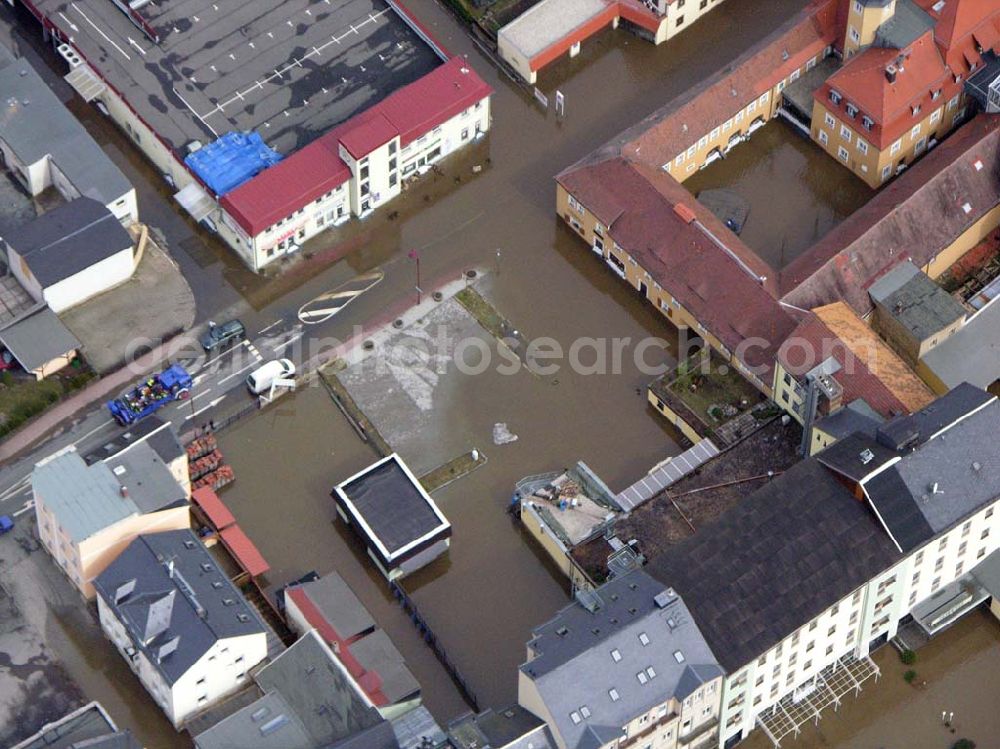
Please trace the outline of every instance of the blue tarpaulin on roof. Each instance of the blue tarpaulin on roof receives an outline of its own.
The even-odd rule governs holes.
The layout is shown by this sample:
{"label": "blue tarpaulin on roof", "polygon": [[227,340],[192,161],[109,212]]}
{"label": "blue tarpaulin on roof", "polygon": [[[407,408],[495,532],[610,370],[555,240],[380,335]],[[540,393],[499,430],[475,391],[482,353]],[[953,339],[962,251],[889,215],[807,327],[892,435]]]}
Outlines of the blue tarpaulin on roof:
{"label": "blue tarpaulin on roof", "polygon": [[263,170],[280,162],[283,157],[265,144],[257,132],[230,132],[186,157],[185,162],[195,173],[217,196],[221,197],[253,177]]}

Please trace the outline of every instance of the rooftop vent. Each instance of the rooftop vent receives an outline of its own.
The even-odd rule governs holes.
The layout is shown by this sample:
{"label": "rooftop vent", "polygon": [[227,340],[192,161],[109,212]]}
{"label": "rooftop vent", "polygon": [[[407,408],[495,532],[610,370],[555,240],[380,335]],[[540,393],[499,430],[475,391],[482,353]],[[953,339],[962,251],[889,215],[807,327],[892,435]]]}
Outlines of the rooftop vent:
{"label": "rooftop vent", "polygon": [[890,83],[894,83],[896,80],[898,72],[898,68],[893,64],[889,64],[885,69],[885,74],[886,80]]}
{"label": "rooftop vent", "polygon": [[859,455],[861,461],[863,465],[866,465],[872,461],[875,457],[873,452],[870,449],[866,448]]}
{"label": "rooftop vent", "polygon": [[977,472],[981,470],[981,464],[977,461],[976,461],[972,463],[972,469]]}
{"label": "rooftop vent", "polygon": [[673,601],[676,595],[672,588],[668,588],[661,592],[654,597],[654,601],[658,608],[664,608]]}

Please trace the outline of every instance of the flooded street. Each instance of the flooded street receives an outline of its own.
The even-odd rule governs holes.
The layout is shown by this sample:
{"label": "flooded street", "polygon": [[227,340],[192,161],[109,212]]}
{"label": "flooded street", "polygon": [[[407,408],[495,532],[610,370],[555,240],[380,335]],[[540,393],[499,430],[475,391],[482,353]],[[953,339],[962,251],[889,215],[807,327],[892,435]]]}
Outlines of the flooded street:
{"label": "flooded street", "polygon": [[780,270],[870,199],[875,193],[860,179],[783,120],[774,119],[754,134],[750,140],[735,147],[726,157],[695,174],[682,184],[695,195],[706,189],[728,188],[749,203],[749,214],[740,238],[776,270]]}
{"label": "flooded street", "polygon": [[[997,696],[1000,692],[1000,624],[988,611],[981,609],[972,613],[917,652],[917,662],[911,667],[918,673],[913,686],[906,684],[902,675],[909,667],[903,665],[895,649],[886,645],[873,656],[882,673],[877,683],[866,683],[860,697],[847,696],[838,712],[824,711],[818,727],[808,722],[798,740],[789,737],[781,742],[784,749],[810,749],[815,746],[835,749],[948,749],[960,738],[968,738],[984,749],[997,746],[1000,726]],[[759,730],[743,745],[748,749],[770,749],[774,746]],[[941,711],[954,712],[953,732],[941,722]]]}

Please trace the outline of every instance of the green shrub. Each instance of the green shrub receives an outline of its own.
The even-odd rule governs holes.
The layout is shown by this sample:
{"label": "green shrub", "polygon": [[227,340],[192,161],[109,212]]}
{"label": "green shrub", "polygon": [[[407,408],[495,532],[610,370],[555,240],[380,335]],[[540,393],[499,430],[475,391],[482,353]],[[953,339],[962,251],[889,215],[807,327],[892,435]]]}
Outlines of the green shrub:
{"label": "green shrub", "polygon": [[907,649],[903,650],[900,656],[901,660],[904,665],[912,665],[917,661],[917,655],[913,650]]}
{"label": "green shrub", "polygon": [[0,375],[0,382],[5,386],[11,386],[13,383],[13,374],[9,371],[3,371]]}
{"label": "green shrub", "polygon": [[969,739],[965,738],[961,738],[953,744],[952,749],[975,749],[976,743]]}
{"label": "green shrub", "polygon": [[904,680],[908,683],[912,683],[915,679],[917,675],[916,671],[911,669],[906,671],[903,675]]}

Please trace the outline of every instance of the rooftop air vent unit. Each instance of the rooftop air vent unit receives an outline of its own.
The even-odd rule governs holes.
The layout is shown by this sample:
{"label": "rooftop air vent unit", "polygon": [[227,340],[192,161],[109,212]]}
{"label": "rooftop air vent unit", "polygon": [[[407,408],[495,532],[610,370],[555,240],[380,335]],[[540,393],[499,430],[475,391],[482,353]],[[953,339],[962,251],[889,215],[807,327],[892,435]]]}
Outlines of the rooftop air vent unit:
{"label": "rooftop air vent unit", "polygon": [[861,461],[863,465],[867,465],[873,460],[875,456],[871,449],[865,448],[859,455]]}

